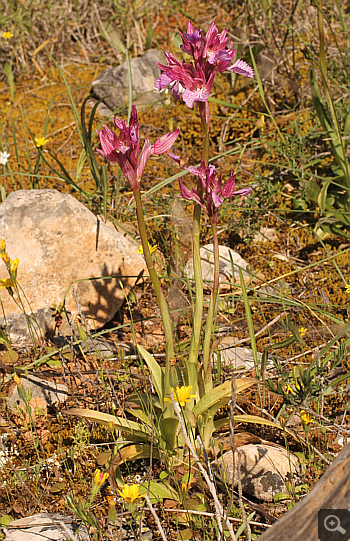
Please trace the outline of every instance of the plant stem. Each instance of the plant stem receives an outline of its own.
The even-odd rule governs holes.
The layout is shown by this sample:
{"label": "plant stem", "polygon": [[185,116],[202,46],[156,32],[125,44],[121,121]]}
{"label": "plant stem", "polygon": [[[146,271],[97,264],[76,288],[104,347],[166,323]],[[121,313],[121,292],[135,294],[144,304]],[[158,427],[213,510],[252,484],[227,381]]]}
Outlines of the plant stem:
{"label": "plant stem", "polygon": [[205,334],[203,348],[203,366],[204,386],[205,394],[213,388],[212,373],[210,358],[210,350],[212,331],[213,333],[215,310],[219,287],[219,276],[220,272],[219,261],[219,249],[217,229],[216,224],[212,223],[213,244],[214,266],[214,274],[213,287],[208,312],[206,321]]}
{"label": "plant stem", "polygon": [[164,391],[163,396],[169,396],[171,383],[175,386],[176,383],[171,382],[171,372],[174,371],[175,358],[172,323],[167,302],[164,295],[156,272],[154,266],[152,257],[150,253],[147,235],[147,231],[145,223],[140,191],[134,191],[134,195],[136,206],[136,211],[140,235],[143,249],[143,253],[147,267],[156,295],[162,318],[163,325],[166,343],[166,361],[164,381]]}
{"label": "plant stem", "polygon": [[[192,386],[196,391],[198,384],[198,372],[197,363],[201,334],[204,296],[203,293],[203,281],[202,268],[200,254],[200,227],[201,207],[197,204],[194,209],[193,220],[192,240],[193,258],[194,277],[195,287],[195,303],[193,311],[193,321],[191,342],[188,360],[186,364],[187,374],[187,384]],[[203,132],[203,156],[206,166],[208,165],[209,151],[209,130],[205,118],[205,113],[204,109],[200,107],[202,134]],[[197,191],[201,197],[203,190],[202,182],[198,178],[197,187]]]}

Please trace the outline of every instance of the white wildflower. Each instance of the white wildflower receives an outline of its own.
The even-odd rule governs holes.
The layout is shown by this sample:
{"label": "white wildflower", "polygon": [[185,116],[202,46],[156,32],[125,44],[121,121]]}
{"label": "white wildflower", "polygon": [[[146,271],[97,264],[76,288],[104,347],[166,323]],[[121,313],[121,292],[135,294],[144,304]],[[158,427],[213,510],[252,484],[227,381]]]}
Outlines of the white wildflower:
{"label": "white wildflower", "polygon": [[5,165],[8,161],[9,156],[10,158],[10,153],[0,151],[0,163],[1,165]]}

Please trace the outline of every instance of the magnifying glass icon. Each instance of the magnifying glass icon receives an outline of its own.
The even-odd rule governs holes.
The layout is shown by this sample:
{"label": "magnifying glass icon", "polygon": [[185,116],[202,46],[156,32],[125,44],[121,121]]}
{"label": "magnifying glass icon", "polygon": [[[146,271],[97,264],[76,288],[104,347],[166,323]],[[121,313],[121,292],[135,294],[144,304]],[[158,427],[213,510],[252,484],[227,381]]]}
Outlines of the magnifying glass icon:
{"label": "magnifying glass icon", "polygon": [[324,520],[324,526],[328,531],[333,532],[337,531],[341,533],[341,534],[345,534],[346,530],[340,525],[340,519],[335,515],[328,515]]}

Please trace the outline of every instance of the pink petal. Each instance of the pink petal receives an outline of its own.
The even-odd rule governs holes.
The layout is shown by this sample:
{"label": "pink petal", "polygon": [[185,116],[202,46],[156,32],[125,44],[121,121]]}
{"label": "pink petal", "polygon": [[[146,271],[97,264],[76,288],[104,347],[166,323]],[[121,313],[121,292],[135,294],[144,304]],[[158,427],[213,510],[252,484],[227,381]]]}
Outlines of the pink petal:
{"label": "pink petal", "polygon": [[154,144],[153,148],[154,148],[153,152],[158,155],[162,154],[170,150],[177,138],[179,134],[179,129],[178,129],[171,133],[170,134],[169,132],[158,138]]}
{"label": "pink petal", "polygon": [[180,156],[178,156],[172,153],[168,152],[167,151],[167,155],[176,162],[180,165],[180,160],[181,160]]}
{"label": "pink petal", "polygon": [[132,166],[127,156],[121,154],[120,153],[118,162],[121,169],[124,175],[130,184],[132,190],[134,191],[138,190],[138,184],[137,173],[133,167]]}
{"label": "pink petal", "polygon": [[211,192],[211,198],[215,207],[217,208],[223,203],[223,199],[216,193],[215,192]]}
{"label": "pink petal", "polygon": [[185,169],[192,174],[196,176],[199,176],[199,171],[193,166],[188,166],[190,167],[186,167]]}
{"label": "pink petal", "polygon": [[179,184],[181,197],[187,200],[193,200],[194,196],[193,192],[188,189],[182,182],[183,181],[179,180]]}
{"label": "pink petal", "polygon": [[245,61],[241,60],[237,60],[233,65],[228,68],[227,67],[227,71],[231,71],[238,74],[248,77],[253,78],[254,76],[254,71]]}
{"label": "pink petal", "polygon": [[146,164],[149,158],[154,151],[153,146],[151,146],[150,139],[146,138],[141,152],[138,166],[137,171],[137,176],[139,180],[141,180]]}
{"label": "pink petal", "polygon": [[248,187],[247,188],[243,188],[237,191],[236,191],[234,195],[248,196],[252,191],[252,188]]}
{"label": "pink petal", "polygon": [[231,175],[230,177],[222,189],[222,191],[221,192],[224,198],[228,198],[232,197],[235,193],[235,180],[236,176],[231,170]]}

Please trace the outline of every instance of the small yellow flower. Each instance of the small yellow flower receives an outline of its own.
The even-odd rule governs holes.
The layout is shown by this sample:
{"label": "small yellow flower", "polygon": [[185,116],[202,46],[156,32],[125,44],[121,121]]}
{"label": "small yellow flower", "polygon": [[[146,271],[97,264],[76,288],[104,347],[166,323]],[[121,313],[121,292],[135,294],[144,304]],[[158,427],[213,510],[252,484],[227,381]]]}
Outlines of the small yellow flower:
{"label": "small yellow flower", "polygon": [[289,394],[290,393],[294,395],[296,395],[296,393],[294,389],[293,389],[289,383],[285,386],[284,390],[285,394]]}
{"label": "small yellow flower", "polygon": [[307,328],[303,327],[299,327],[298,330],[301,337],[302,338],[304,337],[307,331]]}
{"label": "small yellow flower", "polygon": [[36,138],[35,136],[35,141],[36,145],[38,148],[44,146],[48,141],[49,140],[44,137]]}
{"label": "small yellow flower", "polygon": [[4,239],[0,239],[0,252],[5,252],[6,250],[6,244]]}
{"label": "small yellow flower", "polygon": [[350,294],[350,283],[346,285],[345,288],[345,292],[349,294]]}
{"label": "small yellow flower", "polygon": [[21,387],[22,383],[21,385],[21,380],[19,376],[16,374],[14,374],[13,378],[17,386],[17,387]]}
{"label": "small yellow flower", "polygon": [[19,263],[19,261],[17,257],[15,260],[10,260],[10,272],[14,275],[16,275],[18,269]]}
{"label": "small yellow flower", "polygon": [[8,289],[14,287],[14,286],[16,282],[11,278],[7,278],[9,279],[1,279],[0,282],[0,289]]}
{"label": "small yellow flower", "polygon": [[10,259],[8,253],[6,252],[2,252],[0,256],[2,260],[6,263],[9,262]]}
{"label": "small yellow flower", "polygon": [[[156,245],[153,246],[148,243],[149,250],[151,255],[157,250],[158,246]],[[135,252],[138,253],[143,254],[143,246],[141,245],[139,245],[139,249]]]}
{"label": "small yellow flower", "polygon": [[133,484],[129,485],[125,484],[127,485],[124,485],[123,490],[118,490],[119,495],[128,503],[132,503],[136,500],[142,497],[140,494],[139,490],[139,486],[137,484]]}
{"label": "small yellow flower", "polygon": [[285,418],[284,417],[280,417],[280,424],[283,430],[285,428],[286,422]]}
{"label": "small yellow flower", "polygon": [[263,115],[262,114],[256,124],[257,129],[258,127],[263,133],[265,130],[265,116]]}
{"label": "small yellow flower", "polygon": [[108,472],[102,473],[98,468],[95,472],[94,479],[94,485],[99,487],[103,485],[103,484],[109,476],[109,474]]}
{"label": "small yellow flower", "polygon": [[7,32],[3,32],[2,34],[2,38],[6,39],[10,39],[14,36],[12,32],[8,31]]}
{"label": "small yellow flower", "polygon": [[[171,391],[173,395],[174,401],[178,402],[183,407],[185,406],[186,402],[190,402],[190,399],[198,396],[196,395],[189,394],[191,393],[192,386],[184,386],[178,387],[177,385],[176,390],[176,391],[171,386]],[[164,401],[166,401],[171,402],[171,398],[165,398]]]}
{"label": "small yellow flower", "polygon": [[303,424],[308,425],[312,420],[309,414],[307,414],[305,410],[301,410],[300,415],[301,419],[303,423]]}

